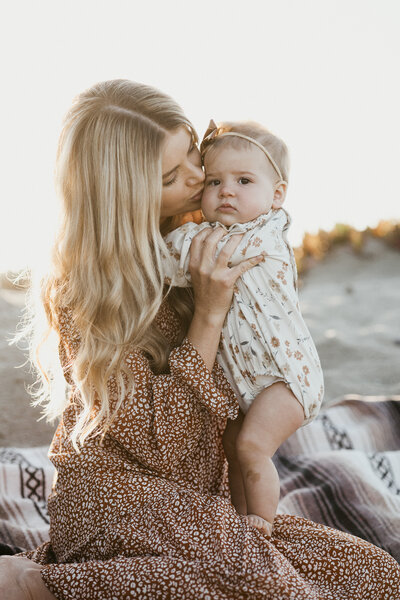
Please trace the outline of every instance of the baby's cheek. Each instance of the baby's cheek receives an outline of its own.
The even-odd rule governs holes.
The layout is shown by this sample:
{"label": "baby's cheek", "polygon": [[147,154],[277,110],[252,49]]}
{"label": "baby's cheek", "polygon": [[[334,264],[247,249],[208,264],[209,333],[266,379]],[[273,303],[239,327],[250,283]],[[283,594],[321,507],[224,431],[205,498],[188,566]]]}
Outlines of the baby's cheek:
{"label": "baby's cheek", "polygon": [[201,202],[201,209],[207,221],[211,219],[215,209],[214,204],[212,200],[212,195],[206,191],[203,194]]}

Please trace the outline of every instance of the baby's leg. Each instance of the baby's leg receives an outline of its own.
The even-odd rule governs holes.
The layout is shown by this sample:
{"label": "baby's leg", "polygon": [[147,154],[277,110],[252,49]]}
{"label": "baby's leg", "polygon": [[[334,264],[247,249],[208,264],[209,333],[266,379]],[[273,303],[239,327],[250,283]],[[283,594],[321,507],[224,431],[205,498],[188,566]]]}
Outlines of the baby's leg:
{"label": "baby's leg", "polygon": [[244,419],[241,429],[237,436],[237,453],[243,478],[248,518],[251,524],[267,533],[271,533],[273,520],[275,516],[279,498],[279,477],[272,461],[272,457],[280,445],[284,441],[301,426],[304,420],[304,413],[302,407],[293,394],[283,382],[279,382],[265,389],[256,397]]}
{"label": "baby's leg", "polygon": [[228,420],[226,428],[223,435],[223,444],[226,457],[228,461],[228,466],[229,484],[231,493],[232,503],[235,507],[238,513],[244,515],[247,513],[246,502],[244,491],[243,480],[237,455],[236,446],[237,437],[243,422],[244,416],[242,412],[239,412],[239,415],[235,421]]}

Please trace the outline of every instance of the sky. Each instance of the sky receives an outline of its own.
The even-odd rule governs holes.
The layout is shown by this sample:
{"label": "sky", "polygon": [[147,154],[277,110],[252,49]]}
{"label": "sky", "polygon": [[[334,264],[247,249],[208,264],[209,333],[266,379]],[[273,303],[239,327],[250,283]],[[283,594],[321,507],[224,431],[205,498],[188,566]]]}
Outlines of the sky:
{"label": "sky", "polygon": [[304,232],[332,228],[336,222],[347,223],[361,229],[382,219],[400,219],[400,178],[397,170],[400,160],[400,60],[400,2],[396,0],[208,0],[137,1],[133,0],[19,0],[3,4],[1,19],[2,92],[0,96],[2,186],[0,194],[0,271],[36,265],[45,259],[55,230],[58,204],[53,185],[54,157],[62,120],[74,97],[97,81],[124,77],[158,87],[179,101],[201,137],[212,117],[215,121],[249,119],[259,121],[287,142],[291,157],[290,183],[285,205],[292,217],[290,241],[298,246]]}

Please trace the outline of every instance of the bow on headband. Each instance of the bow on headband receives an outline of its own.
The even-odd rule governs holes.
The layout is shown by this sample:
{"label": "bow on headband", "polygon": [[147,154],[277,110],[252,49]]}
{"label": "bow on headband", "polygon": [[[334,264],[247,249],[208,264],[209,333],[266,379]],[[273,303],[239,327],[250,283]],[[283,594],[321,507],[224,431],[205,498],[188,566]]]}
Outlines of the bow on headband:
{"label": "bow on headband", "polygon": [[215,123],[213,119],[211,119],[209,123],[209,125],[203,137],[203,139],[200,145],[200,150],[202,157],[203,157],[211,141],[217,136],[218,128],[217,124]]}
{"label": "bow on headband", "polygon": [[211,118],[208,128],[205,133],[202,141],[200,145],[200,150],[203,160],[205,153],[217,136],[219,138],[230,136],[238,137],[246,140],[257,146],[267,157],[279,177],[280,181],[286,183],[277,164],[265,147],[256,140],[255,139],[240,133],[231,131],[218,134],[219,129],[215,122]]}

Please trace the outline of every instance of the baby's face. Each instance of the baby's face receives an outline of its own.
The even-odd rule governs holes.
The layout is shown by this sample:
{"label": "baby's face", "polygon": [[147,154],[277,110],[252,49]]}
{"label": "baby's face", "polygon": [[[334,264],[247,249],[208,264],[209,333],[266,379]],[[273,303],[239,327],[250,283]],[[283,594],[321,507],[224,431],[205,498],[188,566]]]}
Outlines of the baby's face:
{"label": "baby's face", "polygon": [[223,146],[214,150],[210,149],[205,157],[205,164],[206,178],[201,207],[206,220],[211,222],[218,221],[228,227],[234,223],[244,223],[250,221],[276,207],[274,200],[274,183],[278,177],[272,171],[267,158],[257,146],[249,148],[238,149],[227,146]]}

